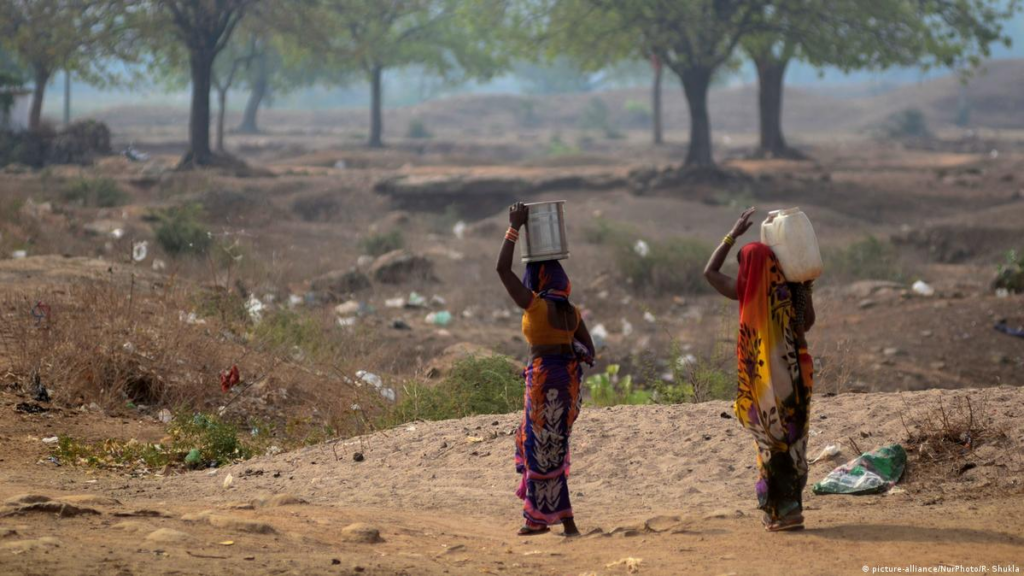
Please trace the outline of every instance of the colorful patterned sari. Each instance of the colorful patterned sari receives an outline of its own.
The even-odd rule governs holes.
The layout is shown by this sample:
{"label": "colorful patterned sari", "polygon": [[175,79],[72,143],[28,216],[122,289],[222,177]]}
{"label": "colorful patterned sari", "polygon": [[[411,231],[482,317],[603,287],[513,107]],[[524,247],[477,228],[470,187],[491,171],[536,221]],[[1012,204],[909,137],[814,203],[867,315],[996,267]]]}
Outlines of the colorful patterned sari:
{"label": "colorful patterned sari", "polygon": [[[516,436],[515,465],[522,478],[516,494],[524,501],[524,516],[529,527],[534,528],[557,524],[573,516],[567,480],[570,469],[569,437],[581,407],[580,385],[583,373],[580,360],[574,352],[534,358],[525,370],[524,417]],[[524,313],[524,324],[548,323],[547,305],[538,306],[538,298],[553,302],[567,302],[571,288],[567,277],[558,262],[530,263],[523,283],[535,293],[535,303]],[[571,350],[573,331],[562,330]],[[557,329],[549,326],[547,333]]]}
{"label": "colorful patterned sari", "polygon": [[809,410],[813,384],[813,363],[806,349],[797,345],[800,340],[795,328],[792,294],[774,253],[765,244],[751,243],[740,251],[740,272],[736,283],[740,305],[740,327],[737,347],[738,367],[738,392],[734,407],[735,413],[740,422],[754,437],[758,451],[757,461],[759,473],[756,491],[760,507],[772,522],[802,512],[802,493],[807,481],[806,447],[809,424]]}

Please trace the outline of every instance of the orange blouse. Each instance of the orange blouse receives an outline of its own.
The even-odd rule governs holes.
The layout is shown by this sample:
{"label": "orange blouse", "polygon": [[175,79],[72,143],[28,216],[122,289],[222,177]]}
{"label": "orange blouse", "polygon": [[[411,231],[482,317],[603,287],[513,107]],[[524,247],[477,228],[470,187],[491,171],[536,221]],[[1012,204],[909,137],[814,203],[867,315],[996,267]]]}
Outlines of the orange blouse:
{"label": "orange blouse", "polygon": [[524,311],[522,319],[522,332],[528,343],[532,346],[561,345],[572,345],[574,340],[575,328],[579,326],[581,317],[579,309],[573,306],[576,319],[574,330],[563,330],[552,326],[549,320],[549,309],[550,303],[545,299],[535,295],[529,307]]}

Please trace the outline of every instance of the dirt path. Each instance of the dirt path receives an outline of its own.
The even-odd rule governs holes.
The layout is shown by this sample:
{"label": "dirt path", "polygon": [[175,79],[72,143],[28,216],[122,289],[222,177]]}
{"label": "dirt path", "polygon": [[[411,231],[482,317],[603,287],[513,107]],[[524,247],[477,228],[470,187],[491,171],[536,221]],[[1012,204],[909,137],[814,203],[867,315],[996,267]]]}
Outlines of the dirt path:
{"label": "dirt path", "polygon": [[[912,468],[898,490],[888,495],[852,497],[806,495],[809,528],[803,533],[767,535],[760,529],[752,495],[753,451],[722,401],[693,406],[620,407],[585,411],[574,433],[573,499],[579,523],[587,537],[569,541],[553,534],[529,538],[515,537],[518,518],[509,453],[515,415],[475,417],[457,421],[416,423],[370,436],[249,461],[230,468],[171,477],[135,479],[36,462],[45,452],[37,436],[75,429],[101,431],[100,416],[48,417],[20,414],[1,426],[5,465],[0,474],[0,499],[31,493],[62,499],[99,513],[57,519],[54,510],[0,517],[0,574],[606,574],[862,574],[862,566],[1024,566],[1024,485],[1021,481],[1024,389],[1004,387],[986,390],[844,395],[816,400],[810,449],[813,454],[826,444],[851,438],[864,449],[906,437],[899,416],[918,423],[940,400],[948,408],[969,397],[978,415],[1001,439],[980,447],[965,458],[975,466],[959,475],[938,477]],[[355,522],[376,528],[383,542],[369,543],[343,530]],[[108,432],[119,427],[137,435],[152,433],[143,424],[107,418]],[[811,481],[819,480],[836,462],[812,464]],[[269,502],[272,494],[292,496],[304,503]],[[230,489],[222,487],[227,473],[235,479]],[[848,440],[843,442],[843,460],[852,452]]]}

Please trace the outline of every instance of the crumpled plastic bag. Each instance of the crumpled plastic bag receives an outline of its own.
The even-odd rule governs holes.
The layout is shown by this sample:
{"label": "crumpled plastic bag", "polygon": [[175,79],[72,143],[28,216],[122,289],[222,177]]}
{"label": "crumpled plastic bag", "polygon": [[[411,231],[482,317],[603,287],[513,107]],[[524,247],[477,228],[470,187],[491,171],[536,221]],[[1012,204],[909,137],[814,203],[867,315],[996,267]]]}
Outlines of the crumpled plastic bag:
{"label": "crumpled plastic bag", "polygon": [[871,494],[883,492],[893,487],[903,474],[907,460],[907,454],[900,444],[891,444],[863,454],[830,472],[826,478],[813,485],[813,493],[818,494]]}

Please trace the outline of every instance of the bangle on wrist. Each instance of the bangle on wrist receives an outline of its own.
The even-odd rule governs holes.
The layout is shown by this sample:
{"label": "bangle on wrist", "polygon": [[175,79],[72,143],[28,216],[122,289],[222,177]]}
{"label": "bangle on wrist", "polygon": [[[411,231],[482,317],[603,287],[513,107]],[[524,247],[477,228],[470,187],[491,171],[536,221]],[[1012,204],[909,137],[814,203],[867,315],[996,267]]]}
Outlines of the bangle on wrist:
{"label": "bangle on wrist", "polygon": [[517,230],[510,226],[505,235],[505,239],[510,241],[514,243],[518,241],[519,233]]}
{"label": "bangle on wrist", "polygon": [[730,247],[735,245],[735,237],[730,233],[731,234],[727,234],[723,239],[722,242]]}

